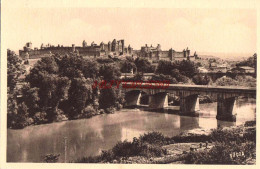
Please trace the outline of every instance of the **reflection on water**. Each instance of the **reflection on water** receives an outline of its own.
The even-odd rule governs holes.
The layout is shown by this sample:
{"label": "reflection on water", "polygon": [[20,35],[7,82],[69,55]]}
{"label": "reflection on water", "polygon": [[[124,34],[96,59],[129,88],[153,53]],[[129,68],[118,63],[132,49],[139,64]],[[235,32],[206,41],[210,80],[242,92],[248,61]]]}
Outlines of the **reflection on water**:
{"label": "reflection on water", "polygon": [[238,125],[248,120],[255,119],[256,106],[255,101],[241,102],[238,101],[233,109],[237,114],[237,122],[227,122],[216,120],[216,111],[217,103],[205,104],[200,105],[200,117],[193,117],[181,116],[170,114],[142,111],[135,111],[128,108],[114,114],[104,115],[97,116],[89,119],[78,120],[34,126],[31,126],[21,130],[14,130],[8,129],[8,140],[7,145],[8,149],[7,154],[7,162],[42,162],[45,155],[50,153],[61,154],[59,162],[64,162],[65,156],[65,150],[64,137],[67,137],[67,149],[66,154],[67,158],[67,162],[77,159],[84,156],[93,156],[98,154],[103,150],[111,149],[118,141],[128,140],[132,140],[133,137],[137,137],[145,132],[158,131],[168,136],[173,136],[179,134],[180,132],[197,128],[215,128],[218,126],[227,126]]}

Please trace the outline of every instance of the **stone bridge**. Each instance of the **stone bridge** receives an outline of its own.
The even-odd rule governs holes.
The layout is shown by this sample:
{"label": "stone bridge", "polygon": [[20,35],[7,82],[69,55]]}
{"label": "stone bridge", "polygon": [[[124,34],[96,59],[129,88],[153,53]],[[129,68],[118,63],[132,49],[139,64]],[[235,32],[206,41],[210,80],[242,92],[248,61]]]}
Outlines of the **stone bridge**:
{"label": "stone bridge", "polygon": [[191,85],[175,84],[171,84],[167,87],[163,88],[159,88],[155,83],[151,84],[147,83],[143,83],[137,86],[133,87],[131,83],[124,82],[123,85],[123,90],[125,93],[126,106],[135,106],[140,105],[140,101],[142,93],[146,93],[149,97],[149,108],[154,109],[160,109],[164,108],[168,106],[168,94],[179,96],[180,100],[180,115],[186,115],[193,116],[198,115],[199,107],[199,100],[198,95],[205,95],[209,96],[217,101],[217,119],[220,120],[232,121],[236,121],[236,116],[233,111],[234,104],[237,97],[241,96],[245,97],[256,98],[256,88],[242,87],[230,87],[224,86],[226,87],[220,86],[219,87],[200,85]]}

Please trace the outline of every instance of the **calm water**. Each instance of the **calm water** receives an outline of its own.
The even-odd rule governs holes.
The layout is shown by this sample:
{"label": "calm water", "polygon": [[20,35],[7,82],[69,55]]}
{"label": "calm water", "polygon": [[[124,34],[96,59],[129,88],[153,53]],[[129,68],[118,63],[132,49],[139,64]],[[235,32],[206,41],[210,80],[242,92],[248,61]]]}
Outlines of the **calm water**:
{"label": "calm water", "polygon": [[170,114],[125,109],[113,114],[96,116],[92,118],[88,119],[77,120],[50,124],[26,127],[25,129],[19,130],[14,130],[8,129],[7,148],[8,146],[7,157],[7,162],[42,162],[45,155],[50,153],[61,154],[59,162],[65,162],[65,141],[64,137],[67,137],[67,144],[66,156],[67,162],[85,156],[93,156],[99,154],[103,150],[111,149],[118,141],[127,139],[131,141],[133,137],[137,137],[141,134],[151,131],[158,131],[168,136],[173,136],[178,134],[183,131],[198,128],[215,128],[219,125],[226,126],[238,125],[248,120],[255,119],[256,109],[255,101],[244,101],[242,102],[237,102],[234,109],[237,114],[237,123],[225,122],[216,120],[216,114],[217,104],[215,103],[200,105],[201,112],[199,117],[189,117]]}

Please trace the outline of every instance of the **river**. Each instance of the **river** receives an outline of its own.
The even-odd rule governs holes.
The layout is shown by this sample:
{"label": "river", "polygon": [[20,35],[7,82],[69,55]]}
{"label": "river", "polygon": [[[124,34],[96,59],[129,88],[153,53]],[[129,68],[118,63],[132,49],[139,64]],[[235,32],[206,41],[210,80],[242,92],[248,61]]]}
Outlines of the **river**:
{"label": "river", "polygon": [[133,137],[137,137],[141,134],[153,131],[158,131],[168,136],[173,136],[187,130],[199,128],[206,128],[204,129],[216,128],[218,125],[225,126],[239,125],[248,120],[252,120],[256,118],[256,107],[255,100],[239,100],[235,105],[234,110],[237,114],[237,122],[227,122],[216,120],[217,103],[201,104],[200,107],[201,111],[199,117],[190,117],[164,113],[152,112],[135,109],[123,109],[113,114],[106,114],[97,116],[87,119],[75,120],[27,127],[23,129],[19,130],[8,129],[7,146],[7,162],[43,162],[44,156],[49,153],[60,154],[59,162],[65,162],[65,151],[66,153],[66,162],[81,158],[81,157],[98,155],[103,150],[111,149],[118,141],[128,140],[132,140]]}

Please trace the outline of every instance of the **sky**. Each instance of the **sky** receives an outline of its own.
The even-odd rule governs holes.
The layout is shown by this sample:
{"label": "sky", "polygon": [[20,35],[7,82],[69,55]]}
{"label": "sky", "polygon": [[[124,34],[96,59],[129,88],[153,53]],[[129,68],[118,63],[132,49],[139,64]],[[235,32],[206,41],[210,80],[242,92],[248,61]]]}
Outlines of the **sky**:
{"label": "sky", "polygon": [[106,43],[115,39],[124,39],[126,45],[130,44],[135,49],[139,49],[146,44],[155,46],[160,43],[164,51],[172,48],[177,51],[181,51],[188,46],[191,52],[197,51],[197,53],[203,52],[212,53],[256,53],[256,43],[257,39],[256,34],[257,29],[256,10],[252,9],[183,9],[174,8],[172,9],[145,8],[17,8],[14,10],[9,10],[5,13],[9,18],[6,22],[6,44],[8,48],[16,51],[23,48],[26,42],[32,41],[33,47],[40,47],[41,43],[48,44],[70,46],[74,44],[81,46],[84,39],[88,45],[93,41],[98,44],[102,41]]}

